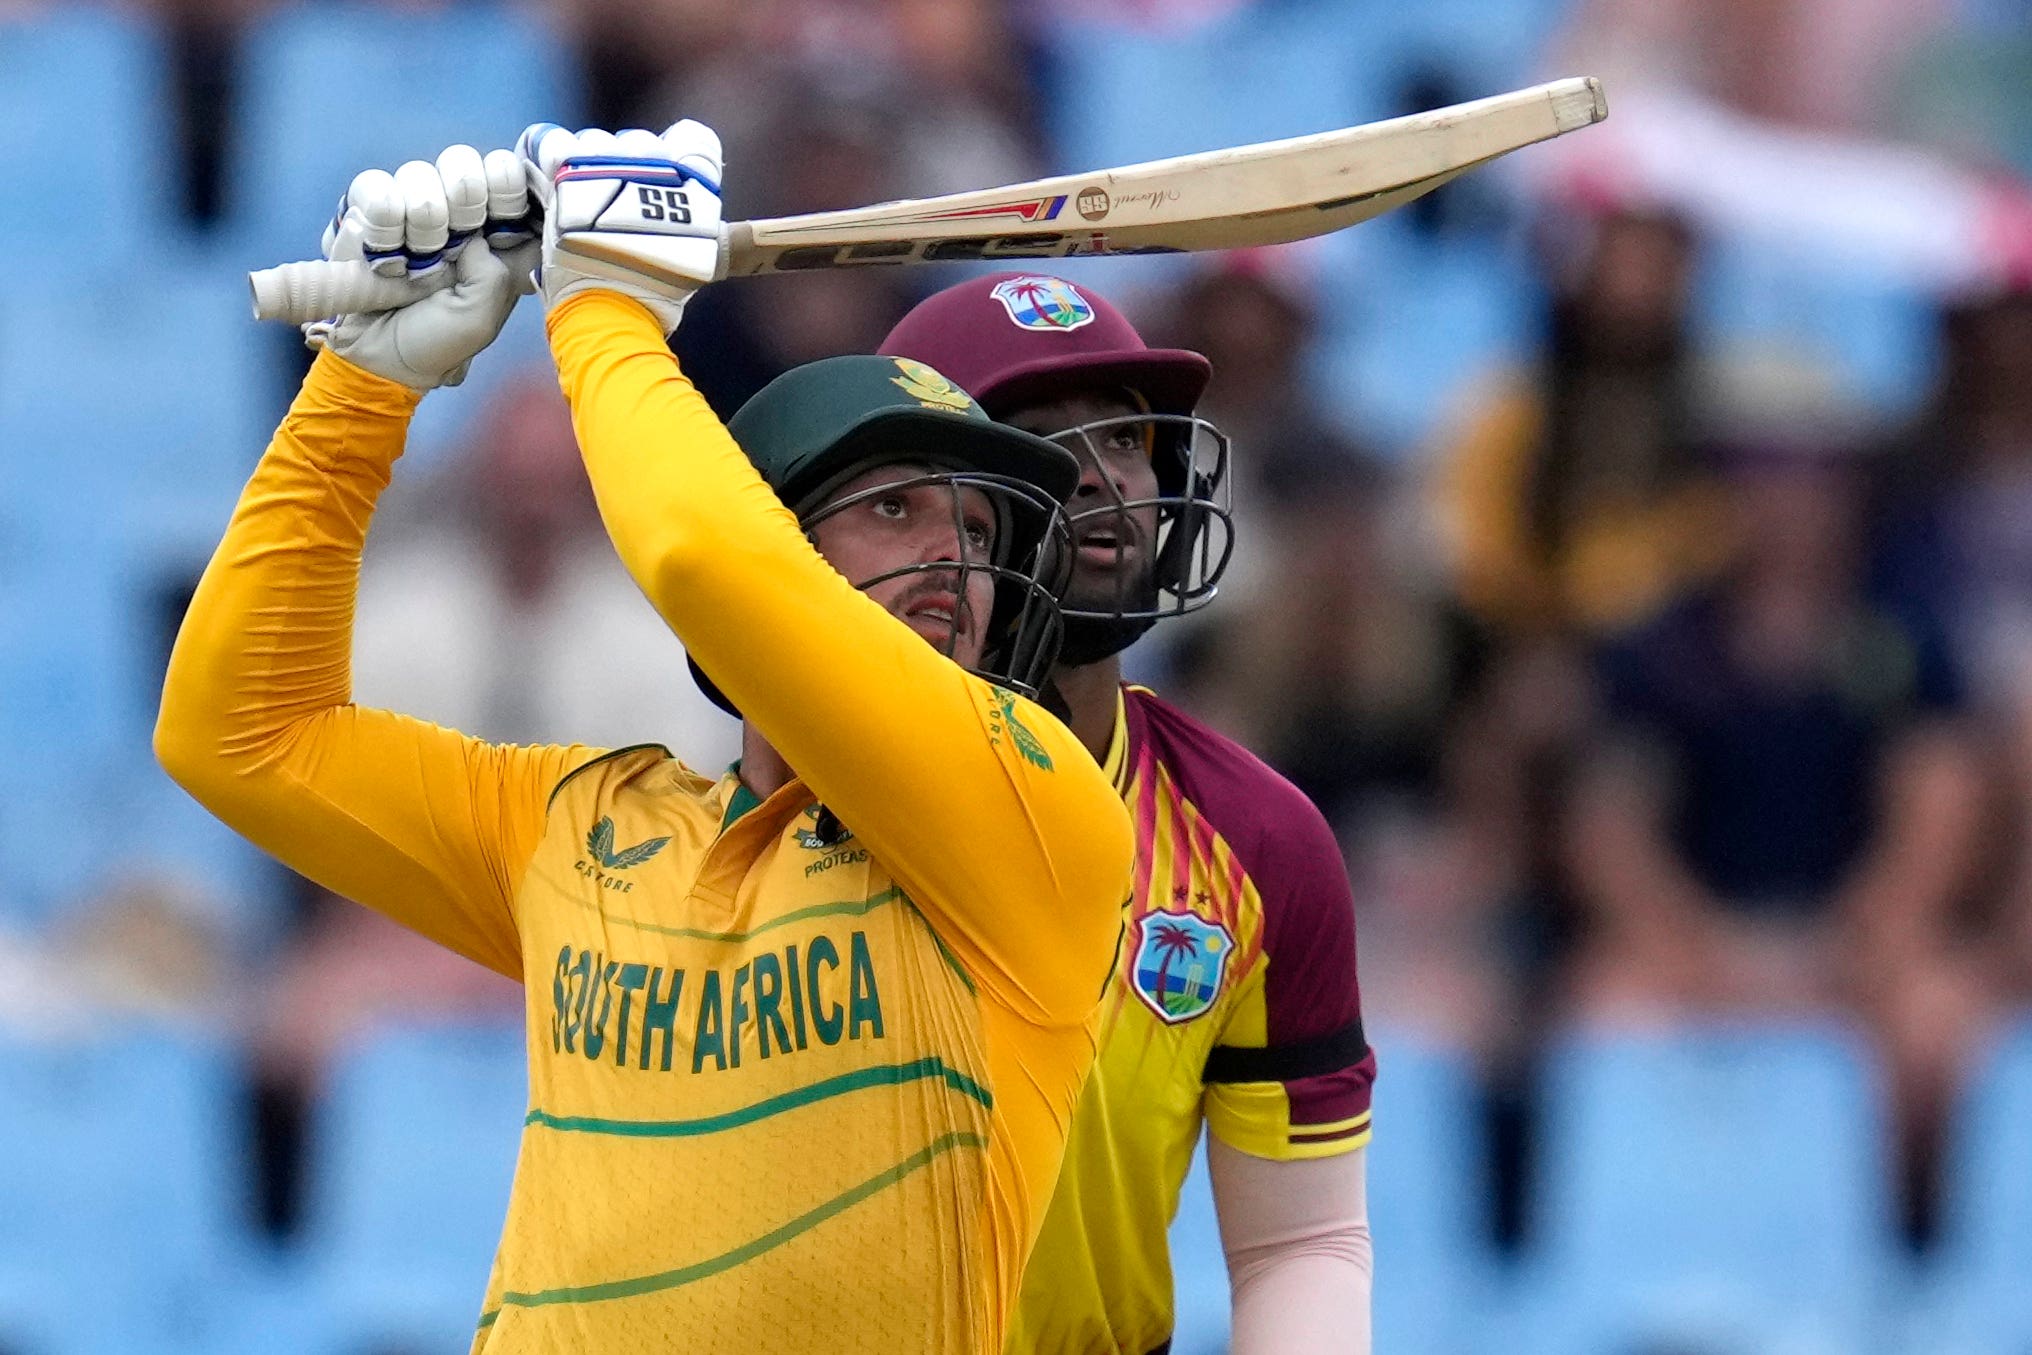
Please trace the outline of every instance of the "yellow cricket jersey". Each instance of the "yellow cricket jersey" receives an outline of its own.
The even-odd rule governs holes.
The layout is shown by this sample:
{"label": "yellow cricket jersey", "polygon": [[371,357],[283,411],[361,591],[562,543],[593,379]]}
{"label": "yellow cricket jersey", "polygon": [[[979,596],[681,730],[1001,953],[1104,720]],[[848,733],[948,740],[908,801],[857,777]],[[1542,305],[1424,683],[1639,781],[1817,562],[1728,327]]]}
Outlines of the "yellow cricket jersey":
{"label": "yellow cricket jersey", "polygon": [[328,355],[321,356],[248,487],[178,636],[156,736],[163,763],[214,812],[302,873],[525,983],[530,1101],[506,1225],[479,1317],[475,1351],[991,1352],[999,1348],[1094,1043],[1095,1005],[1116,952],[1133,851],[1128,817],[1107,778],[1059,723],[1037,707],[962,671],[826,566],[679,372],[645,310],[612,294],[591,294],[552,312],[551,337],[590,475],[617,549],[665,618],[801,777],[758,803],[735,776],[699,777],[658,748],[502,747],[349,701],[348,649],[360,547],[417,397]]}
{"label": "yellow cricket jersey", "polygon": [[1375,1060],[1363,1035],[1356,970],[1354,906],[1338,844],[1307,797],[1244,749],[1142,688],[1124,688],[1108,765],[1136,821],[1137,858],[1129,921],[1104,1006],[1101,1053],[1080,1100],[1060,1179],[1028,1270],[1007,1349],[1014,1355],[1140,1354],[1164,1349],[1172,1334],[1173,1292],[1167,1234],[1203,1123],[1230,1147],[1267,1159],[1299,1159],[1347,1152],[1368,1143]]}

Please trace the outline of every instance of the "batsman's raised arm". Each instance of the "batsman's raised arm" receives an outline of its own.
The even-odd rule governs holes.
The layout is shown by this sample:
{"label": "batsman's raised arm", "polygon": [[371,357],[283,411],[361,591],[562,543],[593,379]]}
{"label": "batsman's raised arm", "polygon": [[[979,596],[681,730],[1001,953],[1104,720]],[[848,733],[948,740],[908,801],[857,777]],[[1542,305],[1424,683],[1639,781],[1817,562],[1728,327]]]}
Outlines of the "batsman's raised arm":
{"label": "batsman's raised arm", "polygon": [[[1056,504],[1078,480],[1071,458],[1044,441],[992,424],[973,402],[925,364],[870,356],[826,360],[783,376],[724,428],[678,369],[665,344],[691,289],[712,276],[717,253],[719,142],[707,128],[682,123],[663,136],[531,130],[522,148],[551,190],[542,278],[552,345],[600,508],[622,558],[711,682],[922,908],[969,971],[1017,1013],[1042,1024],[1074,1024],[1088,1017],[1112,958],[1132,847],[1125,809],[1092,759],[1056,719],[1014,690],[1048,665],[1062,524]],[[601,256],[617,234],[629,238],[629,267]],[[644,239],[661,241],[645,266]]]}
{"label": "batsman's raised arm", "polygon": [[389,311],[340,317],[308,328],[321,354],[245,491],[185,617],[167,673],[155,738],[157,754],[171,775],[221,819],[295,869],[342,895],[361,901],[491,968],[520,978],[519,943],[508,900],[541,830],[545,796],[565,772],[597,754],[587,748],[510,748],[488,745],[427,723],[350,704],[350,653],[356,584],[365,532],[423,391],[461,378],[468,360],[496,336],[519,294],[509,258],[518,246],[506,216],[489,217],[489,191],[511,213],[522,177],[514,156],[457,147],[438,160],[359,175],[325,239],[327,258],[368,259],[406,289],[407,302]]}

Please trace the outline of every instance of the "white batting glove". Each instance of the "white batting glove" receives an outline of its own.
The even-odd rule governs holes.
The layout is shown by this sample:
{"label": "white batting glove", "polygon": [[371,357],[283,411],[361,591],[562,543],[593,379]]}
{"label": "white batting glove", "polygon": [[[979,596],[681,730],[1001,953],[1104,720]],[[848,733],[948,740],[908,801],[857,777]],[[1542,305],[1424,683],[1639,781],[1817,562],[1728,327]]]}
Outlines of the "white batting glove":
{"label": "white batting glove", "polygon": [[586,289],[618,291],[647,305],[668,335],[677,328],[685,303],[696,289],[718,276],[722,267],[721,206],[722,149],[716,132],[688,118],[659,135],[639,128],[616,133],[592,129],[572,133],[552,123],[529,126],[517,142],[532,192],[544,211],[544,236],[538,284],[547,307]]}
{"label": "white batting glove", "polygon": [[530,291],[529,274],[540,248],[521,161],[511,152],[499,149],[486,155],[462,144],[446,149],[434,164],[412,160],[391,173],[368,170],[355,177],[324,237],[324,257],[334,260],[363,260],[382,276],[410,279],[415,295],[391,309],[345,315],[303,327],[310,347],[327,347],[361,368],[420,391],[460,384],[473,357],[497,337],[519,297]]}

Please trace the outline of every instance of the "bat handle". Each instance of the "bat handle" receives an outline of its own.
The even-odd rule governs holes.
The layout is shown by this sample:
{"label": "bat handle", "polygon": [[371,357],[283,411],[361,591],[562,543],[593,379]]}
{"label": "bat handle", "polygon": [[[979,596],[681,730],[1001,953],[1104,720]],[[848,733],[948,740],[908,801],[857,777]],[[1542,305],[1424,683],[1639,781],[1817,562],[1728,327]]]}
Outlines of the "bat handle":
{"label": "bat handle", "polygon": [[[255,319],[300,325],[341,314],[390,309],[418,296],[418,280],[380,276],[362,261],[335,262],[317,260],[285,264],[248,274]],[[451,269],[425,281],[442,287],[451,281]]]}
{"label": "bat handle", "polygon": [[[343,314],[391,309],[416,298],[419,279],[383,277],[362,261],[310,260],[249,272],[254,319],[300,325]],[[720,280],[742,265],[752,249],[753,231],[749,223],[722,223],[719,229],[719,253],[714,278]],[[422,280],[430,290],[450,284],[452,271],[446,268]]]}

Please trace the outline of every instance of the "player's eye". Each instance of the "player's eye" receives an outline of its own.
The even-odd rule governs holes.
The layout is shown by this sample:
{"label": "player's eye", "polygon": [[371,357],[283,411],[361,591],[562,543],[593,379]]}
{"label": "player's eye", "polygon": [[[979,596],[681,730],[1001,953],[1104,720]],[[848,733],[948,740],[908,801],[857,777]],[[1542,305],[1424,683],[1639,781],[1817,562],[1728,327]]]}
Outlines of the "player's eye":
{"label": "player's eye", "polygon": [[966,541],[971,549],[984,554],[992,548],[994,537],[993,525],[983,518],[969,516],[964,525]]}
{"label": "player's eye", "polygon": [[870,501],[870,511],[880,517],[898,520],[906,518],[909,514],[908,504],[901,495],[891,494],[878,497]]}
{"label": "player's eye", "polygon": [[1140,424],[1124,424],[1109,431],[1103,445],[1112,456],[1141,455],[1145,452],[1147,444],[1144,427]]}

